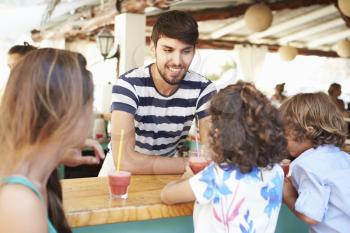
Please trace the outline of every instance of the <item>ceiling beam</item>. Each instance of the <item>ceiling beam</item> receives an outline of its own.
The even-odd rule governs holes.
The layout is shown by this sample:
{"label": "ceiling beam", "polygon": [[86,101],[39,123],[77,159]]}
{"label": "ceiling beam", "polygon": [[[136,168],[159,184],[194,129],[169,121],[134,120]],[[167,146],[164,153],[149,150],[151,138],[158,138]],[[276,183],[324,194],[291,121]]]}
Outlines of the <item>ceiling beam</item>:
{"label": "ceiling beam", "polygon": [[[251,43],[247,41],[243,42],[239,41],[233,41],[211,40],[199,40],[197,46],[197,48],[208,49],[224,49],[229,50],[234,49],[235,45],[248,45],[265,46],[267,47],[269,52],[277,52],[280,46],[276,44],[272,45],[268,44],[257,44]],[[335,53],[337,52],[329,51],[325,51],[308,49],[298,48],[298,55],[314,56],[331,57],[340,57]]]}
{"label": "ceiling beam", "polygon": [[345,30],[347,31],[342,31],[338,33],[333,33],[330,35],[326,37],[323,37],[319,39],[314,40],[308,43],[307,46],[308,48],[312,48],[325,44],[330,43],[334,43],[340,40],[345,38],[350,37],[350,30]]}
{"label": "ceiling beam", "polygon": [[[277,52],[280,46],[276,44],[258,44],[252,43],[248,41],[241,41],[213,40],[207,40],[199,39],[196,48],[201,49],[212,49],[229,50],[233,50],[236,44],[237,45],[249,45],[262,46],[266,46],[270,52]],[[329,57],[340,57],[335,53],[337,52],[329,51],[325,51],[313,49],[298,48],[298,55],[314,56]],[[146,37],[146,44],[149,45],[150,41],[150,36]]]}
{"label": "ceiling beam", "polygon": [[244,27],[245,25],[245,23],[243,19],[240,19],[232,23],[219,29],[210,34],[210,38],[215,39],[217,39],[225,35],[233,32]]}
{"label": "ceiling beam", "polygon": [[317,25],[308,29],[304,29],[295,33],[291,34],[287,35],[289,36],[282,37],[277,41],[282,44],[286,44],[289,42],[309,36],[315,34],[319,32],[325,31],[345,24],[344,20],[340,18],[334,20],[318,25]]}
{"label": "ceiling beam", "polygon": [[[253,4],[239,4],[239,5],[227,7],[219,8],[214,8],[192,11],[185,11],[192,15],[197,21],[216,20],[225,19],[233,17],[237,17],[243,15],[248,7]],[[276,11],[286,9],[294,9],[302,7],[306,7],[311,6],[316,4],[323,5],[335,4],[337,0],[285,0],[283,1],[279,1],[267,4],[272,11]],[[151,16],[147,16],[146,23],[147,21],[147,26],[153,26],[159,15],[153,15]]]}
{"label": "ceiling beam", "polygon": [[337,8],[333,5],[328,5],[330,6],[323,7],[320,9],[313,11],[309,13],[281,23],[279,24],[274,25],[270,27],[266,30],[262,32],[253,34],[254,35],[249,36],[249,40],[253,40],[252,41],[265,37],[284,31],[311,21],[316,20],[325,16],[338,12]]}
{"label": "ceiling beam", "polygon": [[341,10],[339,8],[338,1],[336,1],[335,5],[337,8],[341,17],[344,21],[346,24],[349,29],[350,27],[350,18],[343,14]]}

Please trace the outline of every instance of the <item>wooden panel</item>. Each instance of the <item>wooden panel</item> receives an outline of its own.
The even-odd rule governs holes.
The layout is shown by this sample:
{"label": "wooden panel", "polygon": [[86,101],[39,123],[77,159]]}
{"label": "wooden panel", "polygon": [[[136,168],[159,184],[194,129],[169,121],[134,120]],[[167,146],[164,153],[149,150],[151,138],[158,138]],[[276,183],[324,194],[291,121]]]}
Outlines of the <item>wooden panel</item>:
{"label": "wooden panel", "polygon": [[179,176],[173,175],[136,175],[131,177],[131,183],[129,189],[129,198],[126,200],[110,200],[108,190],[107,178],[87,178],[62,180],[64,208],[69,222],[72,227],[90,226],[91,225],[122,222],[139,221],[171,217],[186,216],[192,215],[193,209],[193,203],[189,203],[176,205],[165,205],[160,202],[160,190],[169,182],[179,178]]}

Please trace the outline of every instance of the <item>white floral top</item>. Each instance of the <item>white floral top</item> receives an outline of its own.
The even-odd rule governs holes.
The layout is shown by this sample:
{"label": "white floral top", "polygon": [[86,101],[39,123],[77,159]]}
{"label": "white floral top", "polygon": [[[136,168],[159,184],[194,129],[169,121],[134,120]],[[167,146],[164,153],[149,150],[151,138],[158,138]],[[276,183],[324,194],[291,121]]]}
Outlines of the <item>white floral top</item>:
{"label": "white floral top", "polygon": [[196,198],[194,213],[194,227],[196,233],[227,233],[234,232],[251,233],[274,232],[277,222],[278,215],[282,202],[283,172],[280,166],[276,165],[270,170],[258,168],[255,167],[250,173],[242,174],[236,166],[222,165],[211,163],[208,167],[190,179],[190,184]]}

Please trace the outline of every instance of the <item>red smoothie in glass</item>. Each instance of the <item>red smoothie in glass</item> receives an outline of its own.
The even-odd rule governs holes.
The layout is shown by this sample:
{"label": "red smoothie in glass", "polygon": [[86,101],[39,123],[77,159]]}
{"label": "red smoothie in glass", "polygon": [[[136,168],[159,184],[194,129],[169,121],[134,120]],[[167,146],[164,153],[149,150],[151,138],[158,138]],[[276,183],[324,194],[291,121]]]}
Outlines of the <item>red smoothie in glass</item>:
{"label": "red smoothie in glass", "polygon": [[197,156],[193,156],[189,158],[189,165],[194,174],[196,174],[205,168],[209,163],[210,162],[203,157]]}
{"label": "red smoothie in glass", "polygon": [[128,197],[127,193],[128,187],[130,183],[131,177],[131,173],[126,171],[122,171],[116,172],[118,171],[113,171],[109,173],[108,178],[110,194],[111,198],[118,198],[125,199]]}

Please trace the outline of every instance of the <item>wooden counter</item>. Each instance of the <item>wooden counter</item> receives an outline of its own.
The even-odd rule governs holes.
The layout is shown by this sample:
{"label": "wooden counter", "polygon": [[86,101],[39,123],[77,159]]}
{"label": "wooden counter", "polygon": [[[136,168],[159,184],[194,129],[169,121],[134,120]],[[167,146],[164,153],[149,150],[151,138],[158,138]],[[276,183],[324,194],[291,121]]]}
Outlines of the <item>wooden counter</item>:
{"label": "wooden counter", "polygon": [[64,208],[71,227],[78,227],[102,224],[136,221],[141,221],[155,219],[185,216],[191,216],[193,209],[193,203],[189,203],[176,205],[165,205],[160,202],[160,191],[168,182],[179,178],[179,176],[173,175],[133,175],[131,179],[131,183],[129,187],[129,198],[126,200],[110,200],[109,198],[107,178],[87,178],[62,180]]}
{"label": "wooden counter", "polygon": [[[117,232],[130,233],[193,233],[193,222],[192,217],[193,203],[174,205],[165,205],[160,202],[160,190],[170,181],[178,179],[180,176],[168,175],[163,175],[159,176],[151,175],[134,175],[131,180],[131,184],[129,188],[129,198],[126,200],[109,200],[108,186],[106,178],[86,178],[62,180],[64,208],[69,222],[73,229],[73,233],[113,233]],[[285,205],[282,205],[275,233],[308,233],[307,226],[293,215]]]}

